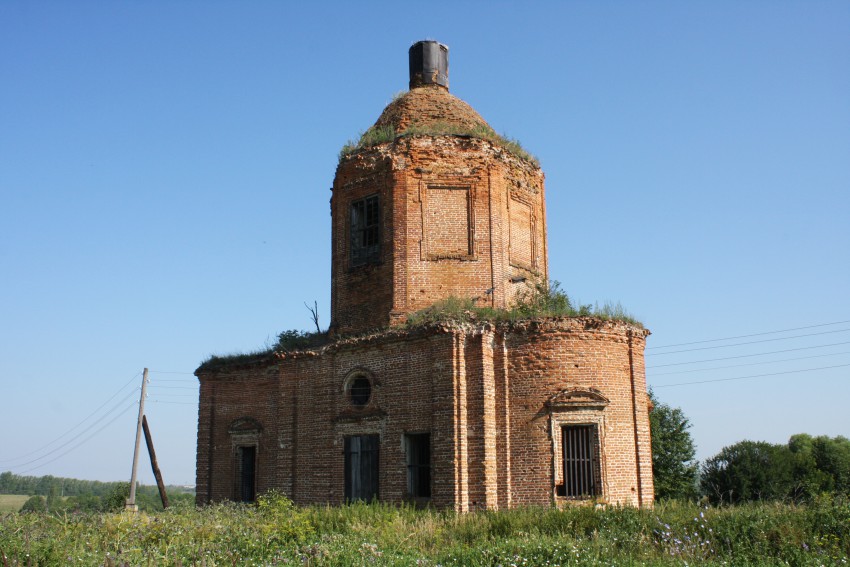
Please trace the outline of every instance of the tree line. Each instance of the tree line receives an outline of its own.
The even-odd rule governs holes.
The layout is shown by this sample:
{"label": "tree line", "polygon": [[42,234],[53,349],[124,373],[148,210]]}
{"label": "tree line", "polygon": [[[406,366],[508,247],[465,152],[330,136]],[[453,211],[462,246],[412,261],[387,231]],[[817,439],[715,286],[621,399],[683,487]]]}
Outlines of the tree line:
{"label": "tree line", "polygon": [[[129,495],[130,484],[126,482],[106,482],[57,477],[49,475],[38,477],[16,475],[10,472],[2,472],[0,476],[0,494],[30,495],[31,497],[23,504],[22,511],[47,511],[51,512],[72,511],[113,511],[122,509]],[[136,491],[136,503],[142,511],[162,510],[162,505],[157,486],[139,485]],[[166,490],[170,504],[181,503],[193,504],[195,495],[191,489],[175,486],[167,486]]]}
{"label": "tree line", "polygon": [[0,494],[38,495],[47,496],[54,487],[58,487],[62,496],[92,495],[101,496],[105,495],[112,491],[121,482],[108,482],[84,480],[69,478],[56,477],[48,475],[38,477],[16,475],[11,472],[2,472],[0,476]]}
{"label": "tree line", "polygon": [[792,436],[786,444],[775,444],[745,440],[723,448],[719,453],[700,464],[695,460],[695,446],[690,434],[690,423],[680,408],[674,408],[659,401],[654,394],[650,392],[653,408],[650,413],[652,444],[653,471],[656,499],[704,499],[712,504],[752,502],[760,500],[804,502],[823,494],[850,496],[850,439],[843,437],[813,436],[803,433]]}

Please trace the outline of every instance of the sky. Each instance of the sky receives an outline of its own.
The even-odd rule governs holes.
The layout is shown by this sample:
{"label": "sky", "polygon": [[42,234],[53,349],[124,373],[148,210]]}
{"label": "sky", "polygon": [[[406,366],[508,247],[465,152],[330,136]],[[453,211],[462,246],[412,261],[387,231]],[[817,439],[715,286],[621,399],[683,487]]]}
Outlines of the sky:
{"label": "sky", "polygon": [[[151,369],[146,411],[165,482],[193,485],[197,423],[197,367],[208,355],[247,352],[268,346],[285,329],[311,329],[309,305],[317,301],[322,326],[330,321],[330,191],[340,148],[372,124],[393,95],[407,88],[407,50],[414,41],[433,38],[449,46],[451,92],[472,105],[496,130],[518,140],[539,159],[546,176],[549,274],[582,303],[618,301],[651,330],[646,356],[648,382],[660,400],[684,411],[701,461],[743,438],[784,444],[793,433],[850,437],[850,64],[850,3],[843,1],[651,2],[222,2],[5,2],[0,11],[0,472],[123,481],[130,477],[142,369]],[[143,453],[138,479],[155,482]]]}

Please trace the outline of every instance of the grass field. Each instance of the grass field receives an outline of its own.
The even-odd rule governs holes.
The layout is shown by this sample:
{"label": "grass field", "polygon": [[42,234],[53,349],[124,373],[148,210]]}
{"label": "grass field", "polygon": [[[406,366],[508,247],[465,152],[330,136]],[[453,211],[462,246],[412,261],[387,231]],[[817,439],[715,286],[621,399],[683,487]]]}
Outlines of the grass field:
{"label": "grass field", "polygon": [[850,500],[824,498],[807,505],[755,504],[716,508],[687,503],[661,503],[653,510],[581,507],[565,509],[534,508],[464,514],[381,504],[300,508],[279,497],[271,497],[254,506],[227,504],[199,508],[179,506],[157,513],[0,514],[0,565],[18,567],[63,565],[127,567],[139,565],[221,566],[324,565],[336,567],[373,565],[494,567],[523,566],[598,567],[616,565],[741,567],[849,565],[850,559]]}
{"label": "grass field", "polygon": [[29,495],[0,495],[0,513],[11,512],[15,512],[19,511],[23,504],[29,499]]}

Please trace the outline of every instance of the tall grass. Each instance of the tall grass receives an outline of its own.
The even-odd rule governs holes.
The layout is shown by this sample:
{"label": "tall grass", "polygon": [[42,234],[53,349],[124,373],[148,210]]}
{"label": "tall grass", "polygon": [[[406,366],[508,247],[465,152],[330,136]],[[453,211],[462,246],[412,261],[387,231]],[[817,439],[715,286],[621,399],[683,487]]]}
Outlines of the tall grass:
{"label": "tall grass", "polygon": [[0,565],[350,565],[687,565],[845,565],[850,555],[850,504],[845,500],[825,498],[806,505],[752,504],[733,507],[703,508],[691,503],[665,502],[653,510],[612,507],[604,509],[577,507],[561,510],[550,508],[523,508],[506,511],[463,514],[383,504],[357,504],[341,507],[298,507],[276,494],[255,506],[220,504],[199,509],[179,508],[152,514],[90,514],[55,516],[40,514],[9,514],[0,518]]}

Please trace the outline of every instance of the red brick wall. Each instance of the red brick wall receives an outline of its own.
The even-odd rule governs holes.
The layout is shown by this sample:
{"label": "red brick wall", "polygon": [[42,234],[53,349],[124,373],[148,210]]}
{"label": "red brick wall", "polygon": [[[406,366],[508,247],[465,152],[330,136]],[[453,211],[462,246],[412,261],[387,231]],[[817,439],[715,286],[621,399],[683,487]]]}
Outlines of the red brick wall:
{"label": "red brick wall", "polygon": [[[229,427],[237,418],[250,417],[263,424],[258,450],[258,491],[279,488],[300,504],[343,502],[344,496],[344,436],[376,433],[380,438],[380,499],[399,502],[407,497],[404,437],[406,433],[430,433],[432,449],[432,505],[462,510],[556,503],[554,488],[560,477],[559,427],[566,423],[593,423],[600,427],[603,501],[635,505],[652,505],[652,488],[646,389],[643,367],[644,331],[624,324],[582,319],[532,321],[493,328],[489,325],[389,331],[356,339],[339,340],[318,353],[299,353],[270,364],[201,374],[197,486],[199,503],[236,498],[235,453]],[[604,409],[550,409],[546,401],[569,388],[593,389],[608,401]],[[345,392],[346,379],[360,372],[372,379],[372,396],[366,407],[354,408]]]}
{"label": "red brick wall", "polygon": [[238,367],[218,373],[214,379],[201,380],[198,435],[196,493],[197,502],[226,499],[239,500],[236,476],[237,466],[236,447],[241,443],[228,432],[229,427],[238,419],[247,417],[256,420],[262,428],[257,437],[257,465],[256,488],[258,495],[278,486],[274,461],[278,413],[276,392],[278,383],[274,366],[262,365],[251,367]]}
{"label": "red brick wall", "polygon": [[[560,426],[572,424],[597,425],[601,447],[601,464],[602,500],[633,505],[652,505],[652,480],[646,388],[643,364],[645,332],[624,324],[586,319],[568,319],[560,321],[531,322],[523,326],[527,330],[514,333],[508,338],[511,416],[512,474],[526,481],[514,486],[513,500],[537,504],[547,504],[553,502],[552,485],[561,481],[562,457],[559,445]],[[611,402],[602,410],[578,408],[549,412],[541,409],[541,401],[569,388],[596,389]]]}
{"label": "red brick wall", "polygon": [[[332,283],[332,330],[345,334],[402,322],[406,315],[451,296],[476,300],[479,304],[505,307],[525,284],[510,281],[519,277],[546,280],[548,276],[545,234],[544,177],[539,168],[486,141],[452,136],[403,138],[344,157],[337,170],[331,203],[333,232]],[[349,211],[353,201],[373,193],[381,194],[382,220],[382,261],[376,265],[351,267],[349,250]]]}
{"label": "red brick wall", "polygon": [[[389,326],[393,304],[393,259],[395,255],[395,231],[399,221],[394,213],[394,179],[390,170],[390,165],[386,160],[364,158],[360,160],[349,160],[338,168],[331,203],[332,231],[331,304],[332,330],[342,333]],[[373,195],[378,195],[381,218],[380,232],[381,252],[379,262],[352,267],[350,241],[351,222],[350,211],[352,202]]]}

